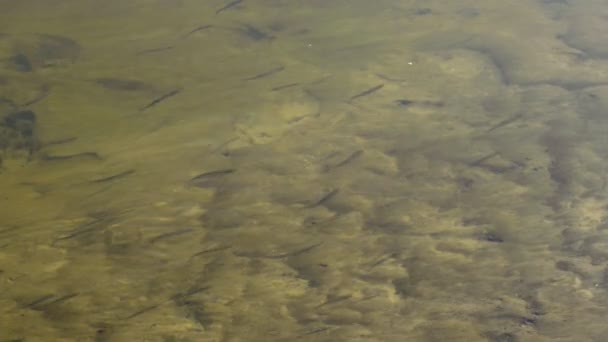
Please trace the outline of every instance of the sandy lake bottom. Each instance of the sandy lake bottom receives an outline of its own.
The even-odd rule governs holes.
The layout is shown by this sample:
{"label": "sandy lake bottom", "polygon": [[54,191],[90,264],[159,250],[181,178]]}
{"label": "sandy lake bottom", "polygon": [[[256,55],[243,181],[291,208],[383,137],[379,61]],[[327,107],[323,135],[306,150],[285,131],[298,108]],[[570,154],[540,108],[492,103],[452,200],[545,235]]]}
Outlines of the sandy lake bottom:
{"label": "sandy lake bottom", "polygon": [[245,0],[237,1],[157,0],[107,1],[77,0],[0,1],[0,341],[168,341],[251,342],[261,341],[460,342],[603,342],[608,334],[608,17],[608,6],[601,0],[452,1],[380,0]]}

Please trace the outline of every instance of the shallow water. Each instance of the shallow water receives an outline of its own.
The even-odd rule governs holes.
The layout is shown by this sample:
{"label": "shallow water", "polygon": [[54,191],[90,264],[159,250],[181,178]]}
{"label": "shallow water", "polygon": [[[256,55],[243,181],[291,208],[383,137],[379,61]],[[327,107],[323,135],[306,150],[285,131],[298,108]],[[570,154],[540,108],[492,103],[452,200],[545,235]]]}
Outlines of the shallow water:
{"label": "shallow water", "polygon": [[600,0],[478,1],[419,1],[139,0],[125,1],[25,0],[0,3],[0,341],[277,341],[604,341],[608,331],[608,86],[608,5]]}

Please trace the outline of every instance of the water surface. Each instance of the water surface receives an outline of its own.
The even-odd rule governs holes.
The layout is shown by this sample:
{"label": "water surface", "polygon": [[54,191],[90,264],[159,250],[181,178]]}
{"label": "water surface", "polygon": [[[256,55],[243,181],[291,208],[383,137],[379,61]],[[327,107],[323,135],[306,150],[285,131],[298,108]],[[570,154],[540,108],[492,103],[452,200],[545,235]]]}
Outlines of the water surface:
{"label": "water surface", "polygon": [[2,341],[558,341],[605,341],[608,309],[608,7],[604,1],[447,1],[147,0],[120,1],[26,0],[0,2],[0,304]]}

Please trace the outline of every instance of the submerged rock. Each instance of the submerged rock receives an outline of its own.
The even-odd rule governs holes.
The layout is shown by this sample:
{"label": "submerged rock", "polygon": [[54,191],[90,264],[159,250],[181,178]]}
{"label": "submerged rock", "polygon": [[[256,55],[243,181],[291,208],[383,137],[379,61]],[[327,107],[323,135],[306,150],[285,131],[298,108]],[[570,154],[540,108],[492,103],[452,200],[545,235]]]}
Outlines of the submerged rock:
{"label": "submerged rock", "polygon": [[34,152],[38,149],[39,145],[35,132],[36,120],[36,114],[30,110],[18,110],[5,113],[0,113],[0,163],[11,159],[28,160]]}
{"label": "submerged rock", "polygon": [[70,64],[75,62],[79,57],[82,49],[80,45],[73,39],[61,36],[44,34],[28,34],[24,35],[6,36],[3,40],[3,44],[0,44],[0,58],[7,67],[9,69],[21,72],[32,72],[39,68],[44,68]]}

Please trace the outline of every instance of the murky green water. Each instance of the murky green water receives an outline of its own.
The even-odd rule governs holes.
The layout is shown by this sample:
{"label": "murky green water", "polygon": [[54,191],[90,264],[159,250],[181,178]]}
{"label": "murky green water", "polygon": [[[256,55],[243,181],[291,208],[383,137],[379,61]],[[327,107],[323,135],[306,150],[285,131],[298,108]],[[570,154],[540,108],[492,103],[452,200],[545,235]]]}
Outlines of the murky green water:
{"label": "murky green water", "polygon": [[597,0],[454,1],[140,0],[123,1],[25,0],[0,3],[0,341],[479,341],[502,342],[545,341],[602,342],[608,334],[608,120],[608,2]]}

